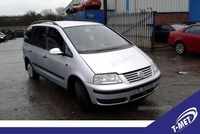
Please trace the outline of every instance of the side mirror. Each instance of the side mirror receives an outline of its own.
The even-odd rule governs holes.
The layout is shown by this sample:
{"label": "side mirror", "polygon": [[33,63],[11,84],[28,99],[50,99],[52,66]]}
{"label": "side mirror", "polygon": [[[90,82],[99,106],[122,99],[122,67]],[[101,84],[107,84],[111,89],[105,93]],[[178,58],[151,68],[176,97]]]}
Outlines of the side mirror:
{"label": "side mirror", "polygon": [[50,54],[54,55],[58,55],[62,54],[61,50],[58,48],[54,48],[50,50]]}

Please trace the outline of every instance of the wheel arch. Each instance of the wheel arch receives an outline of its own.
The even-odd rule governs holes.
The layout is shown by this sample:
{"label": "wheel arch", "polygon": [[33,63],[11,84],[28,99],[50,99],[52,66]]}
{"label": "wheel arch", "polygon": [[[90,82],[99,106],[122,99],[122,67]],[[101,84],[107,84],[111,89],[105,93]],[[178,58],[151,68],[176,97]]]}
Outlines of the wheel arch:
{"label": "wheel arch", "polygon": [[29,61],[30,63],[30,61],[27,56],[26,58],[25,56],[24,60],[25,64],[25,68],[27,71],[27,65]]}
{"label": "wheel arch", "polygon": [[[69,76],[67,83],[68,83],[67,86],[67,90],[70,94],[71,95],[75,95],[76,91],[75,90],[75,84],[76,80],[79,80],[83,83],[81,79],[80,77],[79,79],[79,77],[75,75],[70,75],[72,76]],[[84,84],[84,86],[85,86],[85,85]]]}
{"label": "wheel arch", "polygon": [[184,44],[185,45],[184,41],[180,39],[176,40],[174,44],[176,45],[176,44],[180,42]]}

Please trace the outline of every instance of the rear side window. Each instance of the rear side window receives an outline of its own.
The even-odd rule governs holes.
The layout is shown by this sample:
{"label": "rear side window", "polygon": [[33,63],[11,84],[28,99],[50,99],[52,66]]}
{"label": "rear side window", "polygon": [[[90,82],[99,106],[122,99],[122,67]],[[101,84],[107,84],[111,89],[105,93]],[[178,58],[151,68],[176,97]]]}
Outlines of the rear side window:
{"label": "rear side window", "polygon": [[191,28],[190,26],[189,28],[188,28],[183,32],[185,33],[189,33],[189,32]]}
{"label": "rear side window", "polygon": [[40,26],[38,27],[36,27],[32,38],[31,43],[33,45],[41,48],[45,48],[45,39],[46,31],[46,27]]}
{"label": "rear side window", "polygon": [[191,34],[195,34],[200,35],[200,26],[195,26],[191,27],[191,28],[189,32]]}
{"label": "rear side window", "polygon": [[30,43],[31,37],[33,33],[34,29],[33,31],[33,27],[30,26],[27,30],[24,37],[24,42]]}
{"label": "rear side window", "polygon": [[163,25],[162,28],[163,31],[172,31],[174,29],[172,27],[167,25]]}

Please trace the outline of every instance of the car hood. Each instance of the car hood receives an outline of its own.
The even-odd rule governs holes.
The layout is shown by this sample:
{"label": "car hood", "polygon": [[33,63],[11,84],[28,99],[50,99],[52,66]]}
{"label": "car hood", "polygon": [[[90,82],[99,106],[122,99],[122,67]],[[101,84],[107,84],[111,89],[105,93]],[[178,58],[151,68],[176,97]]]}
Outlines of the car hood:
{"label": "car hood", "polygon": [[149,57],[137,49],[139,48],[133,47],[130,48],[116,51],[100,53],[92,54],[81,54],[81,56],[88,66],[92,69],[95,74],[104,73],[117,73],[119,74],[132,71],[135,70],[137,70],[151,65],[150,61],[145,57]]}

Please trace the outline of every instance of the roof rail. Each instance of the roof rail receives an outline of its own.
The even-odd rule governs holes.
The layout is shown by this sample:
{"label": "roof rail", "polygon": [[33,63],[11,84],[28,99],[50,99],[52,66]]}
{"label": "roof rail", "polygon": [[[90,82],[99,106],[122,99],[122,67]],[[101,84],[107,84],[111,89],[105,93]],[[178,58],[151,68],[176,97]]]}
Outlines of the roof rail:
{"label": "roof rail", "polygon": [[51,20],[40,20],[38,21],[32,22],[31,25],[36,24],[45,23],[46,22],[50,22],[54,24],[55,25],[56,25],[58,24]]}

